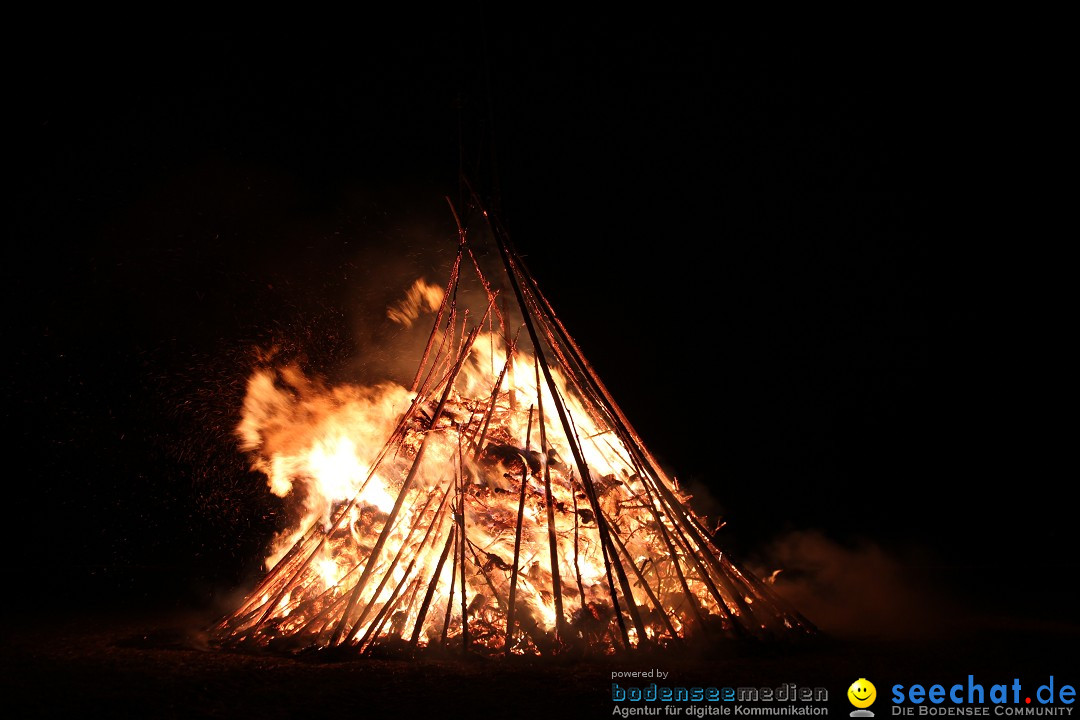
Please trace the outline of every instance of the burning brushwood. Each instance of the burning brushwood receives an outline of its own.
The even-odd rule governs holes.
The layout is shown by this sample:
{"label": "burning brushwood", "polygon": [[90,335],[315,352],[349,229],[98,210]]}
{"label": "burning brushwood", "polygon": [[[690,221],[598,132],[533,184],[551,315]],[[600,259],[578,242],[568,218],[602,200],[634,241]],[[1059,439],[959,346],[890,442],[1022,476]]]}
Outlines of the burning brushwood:
{"label": "burning brushwood", "polygon": [[[361,653],[448,648],[495,655],[556,654],[573,647],[604,654],[735,634],[762,637],[812,633],[812,626],[761,582],[723,555],[676,485],[660,468],[555,314],[501,228],[474,200],[480,221],[475,230],[460,229],[458,256],[444,290],[437,294],[426,284],[415,285],[409,297],[438,313],[410,390],[390,383],[376,388],[329,388],[296,370],[259,369],[252,378],[239,433],[257,468],[279,495],[304,491],[302,523],[280,536],[268,559],[268,573],[237,609],[212,629],[221,646],[264,648],[350,648]],[[472,248],[483,241],[494,245],[502,264],[497,276],[483,270]],[[412,302],[393,311],[412,322],[419,317]],[[467,307],[465,297],[482,298],[476,307]],[[477,271],[472,287],[464,267]]]}

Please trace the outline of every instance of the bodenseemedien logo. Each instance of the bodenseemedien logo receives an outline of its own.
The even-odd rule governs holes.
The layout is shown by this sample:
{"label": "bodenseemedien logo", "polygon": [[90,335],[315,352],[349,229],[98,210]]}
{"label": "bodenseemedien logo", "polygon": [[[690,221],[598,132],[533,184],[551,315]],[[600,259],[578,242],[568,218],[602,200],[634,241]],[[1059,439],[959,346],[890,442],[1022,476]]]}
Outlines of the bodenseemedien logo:
{"label": "bodenseemedien logo", "polygon": [[876,688],[871,682],[864,678],[860,678],[849,686],[847,693],[848,700],[856,709],[850,713],[850,717],[874,717],[874,713],[868,709],[874,702],[876,698]]}

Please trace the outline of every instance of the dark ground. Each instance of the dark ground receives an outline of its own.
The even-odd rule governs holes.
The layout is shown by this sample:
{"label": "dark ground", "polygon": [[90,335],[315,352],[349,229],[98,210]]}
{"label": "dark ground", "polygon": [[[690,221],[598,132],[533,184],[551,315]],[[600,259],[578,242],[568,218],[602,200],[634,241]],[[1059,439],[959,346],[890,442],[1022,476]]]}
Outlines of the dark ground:
{"label": "dark ground", "polygon": [[485,659],[398,660],[358,659],[327,662],[275,656],[246,655],[207,649],[201,630],[214,616],[189,610],[161,613],[103,614],[74,618],[61,614],[4,630],[1,679],[5,708],[16,717],[290,718],[335,712],[344,717],[448,717],[599,718],[611,716],[610,672],[654,667],[670,672],[670,685],[775,687],[785,682],[828,689],[830,716],[843,716],[851,709],[843,697],[849,684],[862,676],[877,684],[879,717],[886,712],[888,689],[894,684],[963,682],[970,673],[987,686],[1017,678],[1030,690],[1054,674],[1060,683],[1074,677],[1080,626],[1034,622],[1023,625],[987,619],[954,627],[936,637],[882,640],[824,637],[795,646],[723,647],[697,657],[679,653],[588,661],[508,662]]}

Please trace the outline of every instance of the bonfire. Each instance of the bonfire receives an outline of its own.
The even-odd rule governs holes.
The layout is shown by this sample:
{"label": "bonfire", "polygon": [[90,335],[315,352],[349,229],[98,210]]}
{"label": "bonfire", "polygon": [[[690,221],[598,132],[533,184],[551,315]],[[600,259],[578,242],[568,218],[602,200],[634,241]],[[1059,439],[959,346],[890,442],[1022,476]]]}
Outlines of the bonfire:
{"label": "bonfire", "polygon": [[292,366],[264,365],[252,374],[237,435],[276,495],[300,494],[304,517],[278,538],[267,559],[267,573],[239,606],[211,629],[219,647],[291,651],[340,649],[363,654],[453,651],[498,656],[551,656],[572,652],[605,654],[738,638],[790,638],[814,634],[814,626],[719,548],[713,530],[690,508],[690,499],[653,457],[553,309],[498,220],[473,193],[466,222],[450,207],[457,224],[456,259],[444,285],[418,280],[387,314],[398,323],[412,324],[427,310],[434,320],[411,383],[329,387]]}

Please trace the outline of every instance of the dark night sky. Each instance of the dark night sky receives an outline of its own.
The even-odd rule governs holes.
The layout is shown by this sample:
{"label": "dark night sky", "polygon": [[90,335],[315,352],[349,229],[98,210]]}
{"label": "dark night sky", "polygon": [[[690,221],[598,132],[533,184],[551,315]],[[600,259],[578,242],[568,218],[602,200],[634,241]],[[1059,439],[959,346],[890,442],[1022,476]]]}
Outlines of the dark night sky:
{"label": "dark night sky", "polygon": [[872,542],[984,589],[1008,563],[1024,561],[1043,577],[1076,564],[1064,526],[1067,503],[1044,503],[1045,467],[1007,429],[1023,392],[1004,370],[1003,353],[973,345],[991,306],[971,299],[988,288],[944,233],[943,178],[955,149],[941,116],[948,81],[909,33],[800,35],[769,30],[721,33],[690,18],[607,22],[493,18],[448,10],[421,30],[413,18],[283,34],[175,30],[133,38],[114,33],[31,33],[12,52],[7,141],[14,204],[4,265],[9,317],[5,408],[19,482],[38,494],[24,511],[44,553],[70,552],[67,568],[40,574],[43,588],[60,588],[76,577],[102,596],[153,602],[166,593],[195,601],[228,588],[253,567],[271,530],[259,478],[249,474],[230,440],[254,344],[277,338],[305,350],[329,374],[356,360],[362,301],[399,289],[390,279],[432,272],[431,239],[453,240],[444,196],[457,197],[459,160],[496,197],[511,235],[567,324],[653,450],[680,478],[708,490],[728,518],[732,548],[749,555],[791,530],[819,530],[840,543]]}

